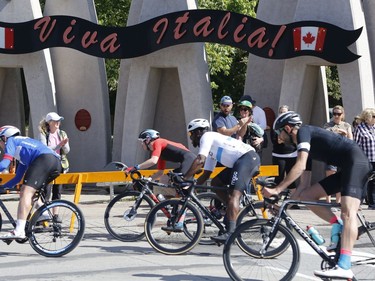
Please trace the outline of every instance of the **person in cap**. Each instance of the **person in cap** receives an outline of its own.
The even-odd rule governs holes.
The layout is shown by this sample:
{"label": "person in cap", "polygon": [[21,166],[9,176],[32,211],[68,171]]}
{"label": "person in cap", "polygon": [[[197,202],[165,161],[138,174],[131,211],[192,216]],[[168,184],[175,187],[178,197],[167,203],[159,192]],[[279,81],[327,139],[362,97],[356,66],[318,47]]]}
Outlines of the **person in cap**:
{"label": "person in cap", "polygon": [[226,204],[227,208],[225,224],[227,232],[221,235],[210,238],[218,243],[224,243],[231,233],[233,233],[236,227],[236,221],[239,210],[239,202],[244,190],[248,187],[252,178],[259,172],[260,160],[253,147],[237,139],[228,137],[217,132],[209,132],[209,124],[207,120],[198,118],[191,121],[188,125],[187,129],[190,135],[191,142],[194,147],[199,147],[198,155],[192,164],[185,176],[190,177],[203,168],[204,172],[197,180],[198,184],[202,184],[208,180],[218,161],[225,168],[211,180],[211,186],[229,186],[228,190],[222,191],[217,190],[216,192]]}
{"label": "person in cap", "polygon": [[248,117],[246,120],[242,120],[237,121],[237,119],[231,114],[233,106],[233,102],[230,96],[223,96],[220,101],[220,112],[216,114],[212,122],[212,127],[213,131],[224,135],[229,136],[236,138],[239,131],[244,125],[248,121]]}
{"label": "person in cap", "polygon": [[[61,122],[65,118],[54,112],[50,112],[40,121],[39,128],[40,134],[39,139],[42,143],[46,145],[59,155],[61,158],[61,162],[63,170],[62,173],[67,173],[69,170],[69,163],[67,155],[70,151],[69,139],[67,134],[64,130],[60,129]],[[45,198],[56,200],[61,199],[62,185],[53,184],[48,186],[46,191]],[[53,210],[56,222],[61,220],[58,216],[58,209]],[[52,198],[50,197],[52,192]]]}
{"label": "person in cap", "polygon": [[0,171],[7,169],[14,157],[18,162],[15,177],[1,186],[1,188],[10,188],[18,184],[23,178],[23,183],[20,190],[20,198],[17,211],[17,220],[15,229],[7,234],[0,237],[0,239],[25,239],[25,233],[26,220],[31,208],[32,198],[36,192],[56,178],[62,171],[61,163],[59,155],[43,144],[39,141],[28,137],[24,137],[20,136],[20,130],[13,126],[4,126],[0,128],[0,147],[4,149],[5,153],[3,158],[0,162]]}
{"label": "person in cap", "polygon": [[290,111],[278,116],[273,125],[273,129],[284,143],[295,143],[297,147],[297,159],[295,164],[291,170],[283,180],[274,189],[264,188],[263,193],[265,197],[270,197],[278,194],[284,190],[304,173],[308,158],[328,164],[334,165],[341,168],[338,172],[327,177],[319,182],[305,188],[298,188],[290,197],[307,201],[318,201],[320,198],[340,192],[342,196],[341,201],[341,219],[336,216],[329,207],[321,206],[311,206],[310,209],[317,215],[324,220],[332,224],[331,235],[331,242],[339,241],[339,236],[341,232],[341,246],[340,255],[336,267],[325,270],[318,270],[314,271],[314,275],[325,278],[340,278],[349,279],[353,278],[353,273],[351,269],[351,258],[353,247],[358,235],[357,215],[368,177],[372,169],[370,162],[359,146],[353,141],[339,134],[334,134],[322,128],[308,125],[302,125],[300,114]]}
{"label": "person in cap", "polygon": [[238,107],[239,113],[241,118],[248,118],[248,122],[242,127],[238,134],[238,139],[242,140],[245,143],[250,144],[261,157],[262,149],[264,130],[257,124],[253,122],[253,115],[252,106],[251,102],[244,100],[239,103]]}
{"label": "person in cap", "polygon": [[267,123],[265,111],[263,109],[256,105],[256,101],[249,95],[245,95],[241,97],[240,102],[244,101],[248,101],[252,104],[253,116],[253,122],[257,124],[264,130],[268,129],[267,128]]}

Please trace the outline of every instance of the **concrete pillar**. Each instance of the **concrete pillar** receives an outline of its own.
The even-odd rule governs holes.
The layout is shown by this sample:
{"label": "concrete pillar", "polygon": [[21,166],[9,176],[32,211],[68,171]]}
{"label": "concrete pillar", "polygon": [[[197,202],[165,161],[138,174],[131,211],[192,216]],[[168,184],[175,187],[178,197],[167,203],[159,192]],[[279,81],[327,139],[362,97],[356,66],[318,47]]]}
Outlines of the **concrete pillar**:
{"label": "concrete pillar", "polygon": [[[2,86],[0,90],[1,101],[0,105],[1,117],[1,125],[10,124],[17,126],[23,131],[25,131],[25,114],[23,106],[22,86],[21,77],[21,69],[23,69],[30,107],[29,125],[28,132],[31,137],[39,135],[38,125],[39,121],[46,112],[56,110],[55,87],[49,50],[43,50],[31,54],[15,55],[10,55],[0,54],[0,79]],[[5,22],[23,22],[42,17],[39,1],[35,0],[15,0],[11,1],[5,0],[0,0],[0,21]]]}
{"label": "concrete pillar", "polygon": [[[191,148],[186,129],[187,123],[194,118],[205,118],[209,119],[212,113],[212,99],[208,73],[208,68],[205,55],[204,44],[200,43],[192,43],[170,47],[142,57],[132,59],[122,60],[116,105],[114,129],[114,142],[112,159],[122,161],[129,165],[133,165],[143,161],[149,156],[137,143],[138,133],[144,129],[151,128],[160,131],[162,137],[185,144]],[[154,0],[132,1],[128,22],[128,26],[136,24],[157,16],[181,10],[196,9],[196,4],[194,0],[177,1],[171,0],[163,1],[163,5]]]}
{"label": "concrete pillar", "polygon": [[[110,161],[111,141],[111,133],[109,101],[104,59],[87,55],[69,48],[52,48],[51,53],[56,83],[57,108],[60,115],[64,116],[65,120],[62,123],[62,127],[68,134],[71,150],[68,156],[70,163],[70,171],[91,171],[100,170]],[[94,3],[94,0],[67,0],[61,1],[47,0],[44,11],[44,16],[63,15],[76,16],[98,24]],[[91,116],[91,126],[86,130],[76,126],[77,114],[82,109],[86,110]]]}

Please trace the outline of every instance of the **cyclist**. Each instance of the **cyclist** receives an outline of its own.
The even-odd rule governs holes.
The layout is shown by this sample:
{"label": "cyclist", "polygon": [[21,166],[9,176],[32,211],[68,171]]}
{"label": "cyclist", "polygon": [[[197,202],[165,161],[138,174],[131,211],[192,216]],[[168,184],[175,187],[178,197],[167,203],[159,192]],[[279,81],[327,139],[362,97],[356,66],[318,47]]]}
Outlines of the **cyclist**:
{"label": "cyclist", "polygon": [[158,170],[152,177],[154,179],[160,179],[161,182],[165,183],[169,182],[167,176],[163,176],[166,165],[166,161],[168,161],[176,163],[180,163],[180,167],[174,170],[175,172],[179,172],[185,175],[192,163],[197,156],[182,144],[174,142],[160,137],[160,133],[158,131],[151,129],[146,129],[140,133],[138,139],[142,144],[143,149],[151,151],[151,157],[145,161],[133,167],[128,167],[125,171],[126,174],[128,174],[132,171],[142,169],[146,169],[156,165]]}
{"label": "cyclist", "polygon": [[194,147],[199,147],[198,155],[186,175],[188,177],[193,175],[203,167],[204,173],[198,179],[198,184],[202,184],[209,178],[218,161],[226,168],[213,178],[211,182],[212,186],[224,186],[229,185],[228,192],[217,192],[220,197],[227,203],[227,220],[226,224],[227,232],[221,235],[210,238],[217,242],[224,243],[226,240],[235,229],[236,225],[236,220],[239,210],[239,206],[240,198],[244,190],[249,184],[253,176],[259,171],[260,159],[254,148],[237,139],[214,132],[209,132],[209,124],[207,120],[203,119],[194,119],[188,125],[187,129],[190,135],[190,138]]}
{"label": "cyclist", "polygon": [[25,238],[25,228],[27,216],[31,208],[32,199],[36,191],[48,184],[60,174],[62,170],[60,156],[58,155],[45,145],[34,139],[20,136],[20,130],[13,126],[4,126],[0,128],[0,147],[4,149],[5,153],[3,158],[0,162],[0,171],[7,169],[14,157],[18,162],[15,177],[0,187],[3,188],[8,188],[18,184],[23,177],[23,183],[20,190],[20,200],[18,206],[16,228],[7,234],[0,237],[0,239],[21,239]]}
{"label": "cyclist", "polygon": [[306,125],[302,125],[302,121],[299,114],[291,111],[278,116],[274,123],[273,127],[274,131],[278,134],[280,139],[286,143],[294,142],[297,146],[297,159],[294,166],[281,183],[274,189],[265,188],[263,191],[265,197],[269,197],[277,194],[286,189],[289,185],[300,177],[306,169],[306,163],[309,156],[313,159],[323,162],[330,165],[334,165],[341,168],[340,171],[323,179],[310,187],[298,190],[291,197],[303,200],[313,201],[341,191],[342,196],[341,203],[341,217],[342,221],[334,215],[330,208],[322,207],[311,207],[311,210],[321,218],[333,224],[331,235],[332,240],[342,232],[340,256],[336,267],[332,269],[322,271],[318,270],[313,273],[317,276],[331,278],[353,278],[353,273],[351,270],[351,254],[357,235],[357,224],[356,215],[359,207],[366,183],[368,175],[371,171],[371,166],[367,158],[363,152],[355,142],[338,134],[335,134],[322,128]]}

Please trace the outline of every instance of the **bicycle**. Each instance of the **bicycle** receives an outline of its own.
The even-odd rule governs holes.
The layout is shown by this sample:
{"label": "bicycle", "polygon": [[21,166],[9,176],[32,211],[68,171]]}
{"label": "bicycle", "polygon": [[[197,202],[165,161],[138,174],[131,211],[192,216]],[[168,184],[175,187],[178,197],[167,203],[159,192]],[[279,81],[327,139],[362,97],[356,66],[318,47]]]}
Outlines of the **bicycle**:
{"label": "bicycle", "polygon": [[[336,207],[341,205],[322,202],[315,202],[294,200],[286,199],[281,205],[277,215],[270,220],[260,219],[251,220],[239,225],[235,231],[228,239],[225,244],[223,251],[223,258],[225,269],[232,280],[252,280],[256,279],[265,280],[290,280],[294,278],[297,273],[300,261],[300,252],[296,237],[291,233],[290,227],[322,258],[321,267],[323,269],[333,268],[337,263],[340,249],[338,247],[334,253],[326,252],[323,246],[319,246],[307,233],[287,212],[288,205],[294,205]],[[375,228],[375,223],[366,220],[363,213],[360,210],[357,215],[360,224],[359,231],[359,240],[355,243],[353,254],[352,269],[355,275],[354,280],[362,280],[362,278],[368,278],[372,279],[375,275],[375,240],[371,233]],[[367,248],[365,253],[360,251],[361,248]],[[282,224],[282,221],[286,221],[288,228]]]}
{"label": "bicycle", "polygon": [[[181,197],[180,199],[172,199],[164,201],[154,206],[147,216],[145,223],[145,232],[147,240],[155,250],[164,254],[182,254],[188,252],[199,243],[212,244],[211,236],[224,233],[225,229],[224,222],[220,220],[224,217],[218,215],[209,208],[206,207],[195,193],[195,189],[214,189],[227,190],[227,187],[217,187],[201,185],[197,185],[195,180],[183,180],[179,174],[169,172],[169,175],[177,191]],[[257,217],[257,212],[251,199],[249,209],[252,209],[252,213]],[[177,229],[176,224],[183,220],[183,229]],[[166,226],[172,228],[172,230],[166,230]]]}
{"label": "bicycle", "polygon": [[[135,171],[129,174],[133,180],[132,189],[127,189],[112,199],[106,208],[104,215],[104,223],[107,230],[115,239],[124,242],[131,242],[138,241],[144,238],[145,234],[144,227],[144,223],[147,215],[152,208],[161,201],[154,193],[151,186],[157,186],[167,188],[173,188],[173,187],[159,182],[153,181],[151,178],[143,177],[139,171]],[[204,202],[208,208],[215,208],[214,205],[219,199],[215,193],[202,193],[197,195]],[[209,222],[207,220],[207,227],[209,226]]]}
{"label": "bicycle", "polygon": [[[29,242],[31,246],[37,253],[46,257],[59,257],[68,254],[78,246],[84,234],[85,224],[85,220],[82,211],[73,203],[69,201],[63,200],[45,201],[41,191],[37,191],[33,198],[33,206],[28,215],[25,230],[26,239],[2,239],[7,245],[11,244],[15,240],[19,243]],[[14,228],[16,226],[16,222],[0,197],[0,207]],[[53,218],[53,210],[59,210],[59,220]],[[40,208],[35,207],[39,198],[43,204]],[[3,225],[3,220],[0,212],[0,232]]]}

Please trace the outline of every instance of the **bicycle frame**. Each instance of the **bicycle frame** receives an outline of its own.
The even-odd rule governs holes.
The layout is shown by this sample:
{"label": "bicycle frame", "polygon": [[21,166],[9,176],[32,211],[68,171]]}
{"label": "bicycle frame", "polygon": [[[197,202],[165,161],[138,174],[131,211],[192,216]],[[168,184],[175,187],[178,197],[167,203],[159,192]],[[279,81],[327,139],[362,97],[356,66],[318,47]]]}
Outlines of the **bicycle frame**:
{"label": "bicycle frame", "polygon": [[[278,227],[283,220],[287,223],[301,236],[304,241],[306,241],[323,260],[328,262],[330,266],[334,267],[337,261],[336,259],[331,259],[332,255],[329,255],[318,245],[315,242],[304,229],[302,229],[299,225],[291,216],[287,214],[286,207],[289,205],[295,205],[315,206],[338,207],[340,206],[340,204],[336,204],[321,202],[302,201],[287,199],[282,204],[279,211],[278,215],[272,218],[271,221],[273,221],[273,225],[271,229],[270,234],[267,238],[265,243],[262,248],[261,253],[265,253],[265,252],[275,236],[278,230]],[[338,256],[336,253],[335,255],[337,258]]]}

